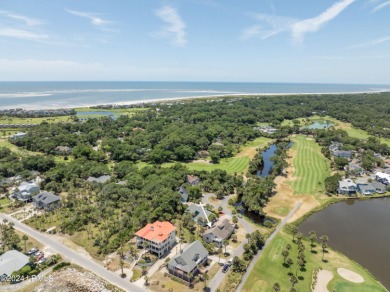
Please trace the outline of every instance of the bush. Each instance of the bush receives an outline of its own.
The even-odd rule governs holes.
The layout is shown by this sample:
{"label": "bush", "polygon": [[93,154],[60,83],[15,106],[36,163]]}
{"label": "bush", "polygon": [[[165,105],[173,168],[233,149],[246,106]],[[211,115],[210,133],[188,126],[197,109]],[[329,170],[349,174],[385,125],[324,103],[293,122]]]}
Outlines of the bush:
{"label": "bush", "polygon": [[68,262],[62,262],[60,263],[55,266],[54,265],[53,271],[55,271],[59,270],[64,267],[68,266],[71,264]]}

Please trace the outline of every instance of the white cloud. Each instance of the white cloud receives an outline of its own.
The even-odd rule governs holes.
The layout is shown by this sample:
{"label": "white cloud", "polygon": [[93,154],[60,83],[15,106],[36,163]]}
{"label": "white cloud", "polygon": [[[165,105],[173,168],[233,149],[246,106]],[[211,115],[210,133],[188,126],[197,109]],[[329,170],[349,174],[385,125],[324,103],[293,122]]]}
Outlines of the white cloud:
{"label": "white cloud", "polygon": [[177,10],[169,6],[165,6],[160,9],[154,12],[162,21],[166,23],[166,24],[161,30],[154,34],[159,37],[162,37],[170,39],[173,45],[181,47],[185,47],[187,43],[186,34],[186,25],[179,14],[178,14]]}
{"label": "white cloud", "polygon": [[343,0],[336,3],[329,8],[325,11],[316,17],[307,19],[294,23],[291,28],[293,39],[298,42],[302,42],[306,33],[318,31],[321,27],[336,17],[344,10],[356,0]]}
{"label": "white cloud", "polygon": [[390,36],[386,36],[388,37],[379,38],[374,40],[367,41],[369,42],[362,43],[348,47],[347,49],[353,49],[360,48],[371,47],[379,45],[383,43],[388,42],[390,41]]}
{"label": "white cloud", "polygon": [[293,18],[266,14],[253,14],[252,17],[267,24],[268,28],[264,29],[259,25],[252,26],[244,30],[241,36],[242,38],[259,37],[265,39],[283,32],[287,32],[291,33],[293,40],[299,43],[303,42],[305,34],[316,32],[327,23],[339,15],[344,10],[356,0],[341,0],[333,5],[317,16],[315,17],[302,20],[298,20]]}
{"label": "white cloud", "polygon": [[50,37],[46,34],[40,33],[37,33],[21,29],[9,28],[0,28],[0,36],[16,38],[21,39],[38,41],[47,39]]}
{"label": "white cloud", "polygon": [[374,13],[380,10],[381,10],[386,7],[390,5],[390,1],[386,1],[378,5],[372,9],[371,13]]}
{"label": "white cloud", "polygon": [[76,16],[77,16],[89,19],[93,25],[101,27],[111,23],[110,21],[106,20],[105,20],[100,17],[95,13],[83,12],[66,9],[65,10],[65,11]]}
{"label": "white cloud", "polygon": [[0,14],[1,14],[13,19],[19,20],[25,23],[25,25],[32,27],[34,26],[38,26],[44,24],[44,21],[37,19],[32,18],[22,15],[15,14],[11,12],[7,11],[0,10]]}

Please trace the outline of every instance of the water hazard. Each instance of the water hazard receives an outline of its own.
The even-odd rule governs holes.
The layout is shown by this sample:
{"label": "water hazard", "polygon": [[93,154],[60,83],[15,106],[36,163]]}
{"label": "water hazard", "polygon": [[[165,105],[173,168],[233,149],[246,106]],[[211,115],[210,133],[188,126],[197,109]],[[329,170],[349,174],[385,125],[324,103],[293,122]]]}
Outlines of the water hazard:
{"label": "water hazard", "polygon": [[350,200],[337,203],[330,206],[319,212],[314,214],[301,224],[299,230],[306,235],[311,231],[315,231],[319,236],[324,235],[328,235],[330,240],[329,245],[357,262],[367,269],[388,289],[390,288],[390,198],[379,198],[367,200]]}

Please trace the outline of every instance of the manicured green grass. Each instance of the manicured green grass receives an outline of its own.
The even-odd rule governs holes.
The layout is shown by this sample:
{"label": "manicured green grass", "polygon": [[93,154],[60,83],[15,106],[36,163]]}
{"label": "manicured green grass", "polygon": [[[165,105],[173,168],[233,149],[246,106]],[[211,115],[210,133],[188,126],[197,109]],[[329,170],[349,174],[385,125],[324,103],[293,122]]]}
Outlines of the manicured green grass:
{"label": "manicured green grass", "polygon": [[[327,287],[329,291],[357,291],[387,291],[367,271],[360,266],[343,255],[328,248],[328,253],[324,253],[326,262],[322,261],[322,251],[319,243],[313,248],[314,254],[310,250],[310,243],[307,241],[303,241],[306,249],[304,253],[306,262],[305,269],[303,270],[298,269],[298,276],[299,280],[295,287],[298,291],[311,291],[312,274],[315,268],[321,267],[332,272],[334,277]],[[289,255],[293,260],[293,264],[291,267],[291,273],[296,274],[297,245],[292,242],[292,236],[282,231],[272,241],[265,249],[250,274],[247,281],[244,285],[243,291],[273,291],[272,287],[274,283],[279,283],[281,287],[281,291],[289,291],[291,285],[289,278],[290,267],[283,265],[284,260],[281,254],[286,245],[290,244],[292,248]],[[339,267],[347,268],[363,276],[365,282],[358,284],[351,283],[338,276],[337,271]]]}
{"label": "manicured green grass", "polygon": [[[296,119],[301,123],[298,125],[303,126],[308,125],[312,122],[317,121],[323,121],[325,120],[330,122],[333,123],[336,129],[342,129],[346,131],[350,137],[351,137],[359,139],[366,140],[372,135],[368,134],[367,131],[353,127],[350,123],[343,122],[332,117],[328,116],[323,117],[319,116],[311,116],[313,117],[309,117],[310,123],[306,122],[306,118],[300,118]],[[293,124],[292,120],[284,120],[281,125],[284,126],[293,126]],[[384,138],[380,138],[381,143],[384,143],[390,146],[390,139]]]}
{"label": "manicured green grass", "polygon": [[210,171],[218,169],[225,170],[228,174],[239,173],[244,172],[247,167],[248,167],[250,160],[248,157],[235,157],[231,158],[221,159],[220,163],[216,164],[206,163],[191,163],[185,164],[190,168],[188,169],[201,171],[202,170]]}
{"label": "manicured green grass", "polygon": [[43,122],[44,121],[50,123],[67,122],[71,121],[71,116],[59,116],[57,117],[47,117],[29,118],[9,117],[0,117],[0,124],[39,124]]}
{"label": "manicured green grass", "polygon": [[296,152],[295,158],[293,160],[294,169],[293,180],[291,181],[291,185],[295,194],[306,194],[313,195],[324,191],[324,187],[325,185],[324,180],[330,174],[329,165],[329,160],[325,158],[321,152],[321,147],[312,139],[302,135],[299,135],[294,138],[294,143],[293,148]]}
{"label": "manicured green grass", "polygon": [[[202,170],[208,171],[212,171],[216,169],[220,169],[225,170],[228,174],[240,173],[245,171],[249,165],[250,159],[249,157],[253,157],[257,147],[258,148],[263,148],[272,141],[272,139],[261,137],[249,142],[243,146],[242,150],[234,157],[221,159],[218,164],[209,163],[205,162],[195,162],[183,163],[191,170],[203,171]],[[151,164],[145,162],[139,162],[136,164],[140,169]],[[173,166],[176,162],[163,163],[161,167],[169,167]]]}
{"label": "manicured green grass", "polygon": [[[249,164],[250,160],[256,153],[256,148],[262,148],[272,142],[272,139],[267,138],[263,137],[258,138],[249,142],[243,146],[241,151],[234,157],[221,159],[219,163],[215,164],[206,162],[190,162],[184,164],[191,170],[201,171],[203,170],[208,171],[212,171],[218,169],[225,170],[229,174],[240,173],[245,172]],[[143,162],[138,162],[137,165],[140,169],[150,164]],[[173,161],[168,163],[164,163],[161,167],[169,167],[175,164]]]}

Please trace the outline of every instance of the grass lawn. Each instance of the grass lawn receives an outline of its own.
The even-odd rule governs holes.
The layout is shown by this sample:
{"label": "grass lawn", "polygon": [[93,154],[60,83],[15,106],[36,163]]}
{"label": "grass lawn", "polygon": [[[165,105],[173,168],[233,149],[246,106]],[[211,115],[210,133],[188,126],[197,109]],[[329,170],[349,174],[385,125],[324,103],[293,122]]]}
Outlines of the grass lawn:
{"label": "grass lawn", "polygon": [[311,138],[302,135],[298,135],[293,139],[294,143],[293,148],[296,152],[296,156],[293,160],[294,168],[294,172],[291,185],[295,194],[305,194],[314,195],[318,193],[324,192],[325,183],[324,182],[325,178],[330,175],[329,160],[325,158],[321,152],[320,146]]}
{"label": "grass lawn", "polygon": [[[191,170],[203,171],[201,170],[211,171],[216,169],[220,169],[225,170],[228,174],[241,173],[245,172],[248,166],[251,159],[255,156],[257,148],[262,148],[271,143],[274,140],[267,138],[263,137],[259,137],[254,140],[249,142],[242,147],[241,151],[234,156],[235,157],[221,159],[218,164],[209,163],[205,162],[195,162],[185,163],[186,166]],[[143,168],[149,164],[144,162],[140,162],[136,164],[139,168]],[[175,163],[171,162],[169,163],[164,163],[161,167],[170,167]]]}
{"label": "grass lawn", "polygon": [[71,116],[59,116],[57,117],[44,117],[30,118],[10,117],[0,117],[0,124],[39,124],[45,121],[46,122],[51,123],[66,122],[71,121]]}
{"label": "grass lawn", "polygon": [[[40,242],[36,240],[35,239],[28,236],[28,240],[26,242],[26,249],[27,251],[35,247],[39,248],[41,251],[44,247],[44,245]],[[16,229],[16,233],[21,239],[24,234],[25,236],[25,234],[17,230]],[[22,239],[19,245],[22,247],[22,250],[24,252],[25,245],[23,240]]]}
{"label": "grass lawn", "polygon": [[[359,265],[341,254],[330,249],[325,254],[325,263],[322,259],[322,251],[319,243],[313,249],[314,252],[310,252],[310,242],[304,240],[305,249],[305,253],[306,264],[303,270],[298,270],[298,276],[299,280],[295,287],[298,291],[311,291],[312,274],[314,269],[320,267],[333,273],[334,278],[328,285],[328,291],[357,291],[386,291],[376,279]],[[266,248],[256,264],[244,286],[243,291],[273,291],[272,287],[275,282],[279,283],[281,287],[281,291],[289,291],[291,285],[289,278],[290,267],[283,265],[284,260],[281,253],[287,244],[291,244],[292,248],[289,255],[293,260],[293,264],[290,271],[295,274],[296,270],[297,245],[292,242],[292,236],[281,231]],[[356,272],[362,276],[365,281],[359,284],[355,284],[344,279],[337,275],[337,269],[340,267],[345,268]]]}
{"label": "grass lawn", "polygon": [[[325,120],[330,122],[333,123],[336,129],[342,129],[346,131],[350,137],[356,138],[358,139],[367,140],[371,135],[369,134],[364,130],[356,128],[349,123],[341,121],[332,117],[328,116],[323,117],[319,116],[313,116],[308,118],[311,122],[318,121],[323,121]],[[300,119],[296,119],[300,122],[300,126],[308,125],[311,124],[306,122],[306,118],[298,118]],[[284,126],[293,126],[293,124],[292,120],[284,120],[281,125]],[[390,146],[390,139],[384,138],[380,138],[381,143],[384,143]]]}
{"label": "grass lawn", "polygon": [[5,198],[0,199],[0,206],[6,205],[12,202],[11,201],[9,198],[5,197]]}

